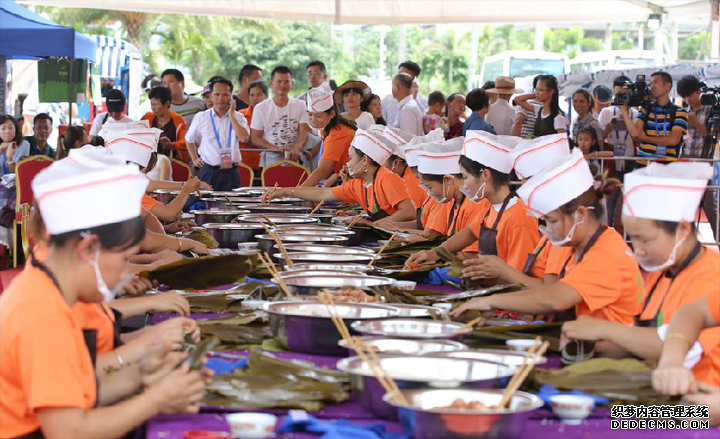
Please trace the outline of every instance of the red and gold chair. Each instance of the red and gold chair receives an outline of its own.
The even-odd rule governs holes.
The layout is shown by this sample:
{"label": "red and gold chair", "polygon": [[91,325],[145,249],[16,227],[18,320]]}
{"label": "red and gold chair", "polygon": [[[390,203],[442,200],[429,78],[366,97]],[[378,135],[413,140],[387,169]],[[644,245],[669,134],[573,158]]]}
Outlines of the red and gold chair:
{"label": "red and gold chair", "polygon": [[273,186],[277,183],[278,187],[296,187],[306,180],[310,176],[310,171],[307,167],[303,166],[296,162],[288,160],[283,160],[271,165],[263,168],[261,175],[261,184],[265,187]]}
{"label": "red and gold chair", "polygon": [[241,184],[245,187],[249,187],[253,186],[254,178],[254,170],[249,166],[242,162],[238,164],[238,171],[240,176]]}
{"label": "red and gold chair", "polygon": [[179,182],[183,182],[189,180],[192,176],[192,172],[190,166],[186,163],[180,160],[168,156],[171,164],[172,176],[173,181]]}
{"label": "red and gold chair", "polygon": [[54,160],[44,155],[35,155],[23,159],[18,162],[15,169],[16,179],[16,216],[13,225],[14,243],[13,262],[13,266],[17,268],[18,260],[18,254],[21,249],[21,244],[26,258],[29,250],[29,241],[27,238],[27,223],[30,213],[30,207],[32,204],[34,196],[31,184],[36,175],[42,170],[51,165]]}

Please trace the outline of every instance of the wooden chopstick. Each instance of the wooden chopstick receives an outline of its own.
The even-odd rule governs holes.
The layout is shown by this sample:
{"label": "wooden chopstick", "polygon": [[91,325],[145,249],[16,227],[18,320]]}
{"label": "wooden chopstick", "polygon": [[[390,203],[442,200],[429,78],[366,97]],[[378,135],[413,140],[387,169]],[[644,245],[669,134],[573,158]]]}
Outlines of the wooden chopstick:
{"label": "wooden chopstick", "polygon": [[[398,404],[405,406],[409,405],[403,394],[400,391],[394,380],[383,367],[373,347],[365,345],[362,341],[360,337],[355,337],[355,350],[364,362],[366,362],[370,368],[378,382],[382,385],[386,392],[390,394],[393,401]],[[370,359],[365,353],[365,349],[370,355]]]}
{"label": "wooden chopstick", "polygon": [[[528,351],[528,355],[524,358],[523,363],[516,373],[515,375],[506,388],[499,406],[501,409],[506,407],[511,400],[514,394],[520,387],[534,367],[536,363],[544,354],[548,348],[550,343],[546,340],[537,350],[532,353]],[[537,347],[537,342],[539,341],[539,337],[537,337],[536,342],[533,348]],[[526,362],[529,358],[530,362]]]}
{"label": "wooden chopstick", "polygon": [[466,323],[466,324],[454,331],[454,333],[458,333],[463,331],[466,329],[471,328],[481,321],[484,317],[482,315],[478,317]]}
{"label": "wooden chopstick", "polygon": [[275,232],[268,229],[270,228],[265,227],[267,231],[270,235],[275,241],[279,248],[283,256],[286,261],[287,266],[290,268],[294,268],[294,264],[289,256],[287,251],[279,235]]}
{"label": "wooden chopstick", "polygon": [[229,204],[233,207],[235,207],[235,204],[231,201],[227,195],[224,196],[224,197]]}
{"label": "wooden chopstick", "polygon": [[354,348],[354,343],[347,328],[347,327],[337,311],[335,303],[331,293],[326,291],[321,291],[317,294],[319,299],[327,309],[331,319],[341,336],[346,342],[349,348]]}
{"label": "wooden chopstick", "polygon": [[281,278],[279,273],[274,265],[267,255],[267,262],[263,253],[259,253],[259,256],[263,264],[270,273],[271,275],[276,281],[281,290],[288,297],[293,297],[283,279]]}
{"label": "wooden chopstick", "polygon": [[268,216],[264,214],[260,214],[260,216],[274,228],[278,228],[278,227]]}
{"label": "wooden chopstick", "polygon": [[311,216],[316,213],[319,208],[325,203],[325,199],[322,199],[318,205],[310,212],[308,216]]}
{"label": "wooden chopstick", "polygon": [[363,213],[362,213],[358,215],[348,224],[347,229],[349,229],[351,228],[358,222],[362,219]]}
{"label": "wooden chopstick", "polygon": [[393,240],[399,232],[396,231],[388,240],[373,258],[367,265],[367,267],[369,267],[373,266],[376,261],[380,256],[381,254],[386,248]]}

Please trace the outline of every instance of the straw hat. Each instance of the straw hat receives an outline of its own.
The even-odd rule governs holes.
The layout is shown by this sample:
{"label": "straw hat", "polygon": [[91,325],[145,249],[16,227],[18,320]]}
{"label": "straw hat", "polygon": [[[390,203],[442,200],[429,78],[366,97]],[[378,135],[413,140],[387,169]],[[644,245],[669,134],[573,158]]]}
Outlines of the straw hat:
{"label": "straw hat", "polygon": [[502,95],[510,95],[518,93],[524,93],[524,90],[515,88],[515,82],[513,78],[508,76],[498,76],[495,81],[495,88],[489,89],[485,91],[489,93],[494,93]]}
{"label": "straw hat", "polygon": [[357,89],[361,91],[362,97],[361,101],[364,101],[368,99],[372,93],[371,88],[365,83],[361,81],[351,79],[346,81],[341,85],[337,88],[334,94],[334,99],[337,104],[342,105],[343,91],[350,89]]}

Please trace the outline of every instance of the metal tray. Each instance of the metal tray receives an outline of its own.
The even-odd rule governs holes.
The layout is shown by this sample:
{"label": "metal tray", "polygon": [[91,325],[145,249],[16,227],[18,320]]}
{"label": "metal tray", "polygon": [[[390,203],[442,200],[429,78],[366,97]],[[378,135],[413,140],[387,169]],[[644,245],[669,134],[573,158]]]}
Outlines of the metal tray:
{"label": "metal tray", "polygon": [[467,328],[459,332],[455,332],[462,327],[462,323],[451,322],[420,319],[406,319],[400,319],[384,320],[365,324],[358,322],[354,324],[353,329],[362,334],[395,338],[424,339],[453,339],[457,340],[472,332],[472,328]]}

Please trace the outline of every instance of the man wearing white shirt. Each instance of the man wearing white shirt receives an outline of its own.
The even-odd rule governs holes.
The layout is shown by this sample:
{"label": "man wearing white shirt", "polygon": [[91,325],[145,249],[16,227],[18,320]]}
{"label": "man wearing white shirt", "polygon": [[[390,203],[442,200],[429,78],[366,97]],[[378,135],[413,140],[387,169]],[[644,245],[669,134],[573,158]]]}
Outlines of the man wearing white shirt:
{"label": "man wearing white shirt", "polygon": [[512,95],[518,93],[523,93],[523,89],[516,89],[514,79],[507,76],[498,76],[495,81],[495,87],[486,91],[489,93],[495,93],[498,97],[496,101],[490,105],[490,108],[485,118],[488,123],[493,126],[498,135],[512,135],[512,130],[515,118],[515,108],[513,108],[509,101]]}
{"label": "man wearing white shirt", "polygon": [[[406,74],[412,76],[412,84],[411,88],[413,99],[423,114],[427,112],[428,108],[428,98],[419,93],[419,83],[417,79],[419,77],[421,70],[420,66],[416,63],[411,61],[405,61],[398,66],[398,74]],[[398,109],[398,102],[394,99],[392,95],[387,95],[381,100],[382,110],[382,115],[384,120],[389,122],[395,120]]]}
{"label": "man wearing white shirt", "polygon": [[264,149],[260,159],[260,167],[266,167],[284,159],[296,161],[300,159],[303,148],[308,139],[308,117],[305,103],[296,99],[290,98],[288,94],[292,88],[293,82],[292,72],[287,66],[277,66],[271,73],[270,85],[273,90],[273,97],[256,105],[253,114],[251,124],[251,143],[256,147]]}
{"label": "man wearing white shirt", "polygon": [[[212,94],[213,108],[196,114],[193,122],[185,137],[189,154],[195,167],[199,167],[198,177],[218,191],[229,191],[242,185],[237,167],[242,159],[239,147],[240,142],[244,143],[248,141],[249,135],[249,129],[246,118],[240,113],[235,110],[236,102],[232,99],[233,83],[226,78],[220,77],[210,83]],[[195,142],[200,137],[199,149]]]}
{"label": "man wearing white shirt", "polygon": [[413,98],[411,90],[412,83],[412,79],[409,75],[401,73],[395,76],[392,83],[392,94],[397,103],[397,114],[395,120],[389,121],[390,126],[394,127],[406,132],[419,136],[424,135],[423,124],[423,113]]}

